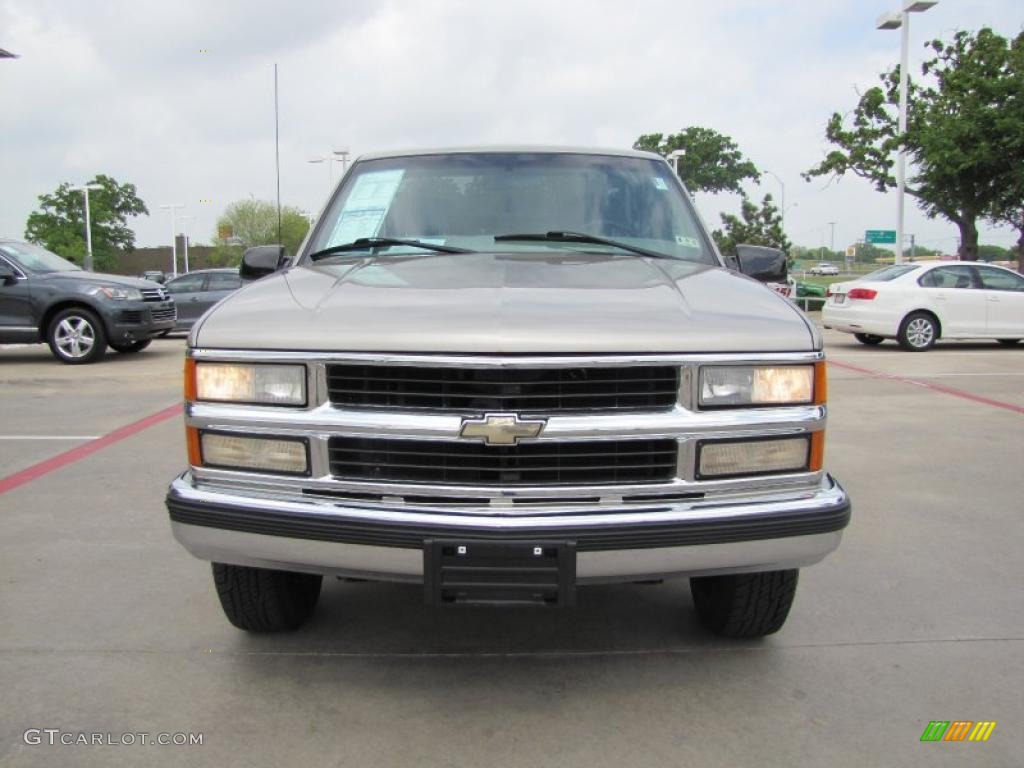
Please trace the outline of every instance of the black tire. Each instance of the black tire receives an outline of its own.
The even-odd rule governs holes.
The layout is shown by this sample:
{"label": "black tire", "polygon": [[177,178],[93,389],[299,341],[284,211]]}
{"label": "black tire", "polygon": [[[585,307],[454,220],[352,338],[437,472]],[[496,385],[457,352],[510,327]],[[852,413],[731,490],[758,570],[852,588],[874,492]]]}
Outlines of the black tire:
{"label": "black tire", "polygon": [[1016,345],[1021,339],[997,339],[998,343],[1008,346]]}
{"label": "black tire", "polygon": [[212,567],[215,586],[225,615],[234,626],[252,632],[276,632],[293,630],[305,623],[312,614],[321,590],[322,576],[241,566],[213,563]]}
{"label": "black tire", "polygon": [[140,352],[149,346],[151,343],[151,339],[145,339],[127,343],[125,344],[118,344],[111,342],[109,346],[117,352],[127,354]]}
{"label": "black tire", "polygon": [[939,336],[939,327],[936,318],[928,312],[913,312],[904,318],[900,326],[897,337],[900,346],[907,351],[921,352],[930,349],[935,343]]}
{"label": "black tire", "polygon": [[873,346],[881,344],[884,340],[884,337],[872,334],[855,333],[854,336],[857,341],[864,345]]}
{"label": "black tire", "polygon": [[757,638],[776,632],[784,625],[796,592],[799,570],[793,569],[743,574],[690,578],[690,588],[698,616],[704,626],[718,635],[736,638]]}
{"label": "black tire", "polygon": [[54,356],[65,364],[87,364],[95,362],[102,358],[107,348],[106,332],[102,323],[95,313],[88,309],[80,307],[72,307],[59,312],[51,319],[46,334],[47,342]]}

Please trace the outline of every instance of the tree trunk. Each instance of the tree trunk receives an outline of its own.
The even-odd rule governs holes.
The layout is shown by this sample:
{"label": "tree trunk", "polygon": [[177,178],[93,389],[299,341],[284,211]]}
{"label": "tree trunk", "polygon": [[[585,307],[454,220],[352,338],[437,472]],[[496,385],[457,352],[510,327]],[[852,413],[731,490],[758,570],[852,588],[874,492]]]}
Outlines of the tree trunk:
{"label": "tree trunk", "polygon": [[958,258],[962,261],[977,261],[978,257],[978,232],[976,224],[976,220],[974,216],[962,218],[956,221],[960,234],[960,243],[958,251]]}

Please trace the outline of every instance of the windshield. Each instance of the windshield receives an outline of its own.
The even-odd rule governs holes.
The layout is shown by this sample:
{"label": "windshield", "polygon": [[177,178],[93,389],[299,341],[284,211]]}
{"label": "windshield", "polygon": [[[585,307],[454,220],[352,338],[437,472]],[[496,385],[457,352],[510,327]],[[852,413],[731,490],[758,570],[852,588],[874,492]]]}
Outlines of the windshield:
{"label": "windshield", "polygon": [[39,246],[27,243],[7,243],[0,244],[0,250],[18,263],[24,270],[36,273],[47,273],[69,271],[79,271],[80,267]]}
{"label": "windshield", "polygon": [[[494,237],[514,233],[572,232],[605,238],[682,260],[718,264],[689,203],[665,162],[648,158],[590,154],[478,152],[399,157],[357,162],[328,208],[306,250],[307,254],[366,238],[395,238],[480,251],[574,251],[617,252],[614,245],[555,240],[494,243]],[[381,256],[424,250],[411,246],[390,246]]]}
{"label": "windshield", "polygon": [[862,281],[890,281],[907,273],[918,269],[918,265],[911,264],[909,265],[895,265],[889,266],[868,274],[861,278]]}

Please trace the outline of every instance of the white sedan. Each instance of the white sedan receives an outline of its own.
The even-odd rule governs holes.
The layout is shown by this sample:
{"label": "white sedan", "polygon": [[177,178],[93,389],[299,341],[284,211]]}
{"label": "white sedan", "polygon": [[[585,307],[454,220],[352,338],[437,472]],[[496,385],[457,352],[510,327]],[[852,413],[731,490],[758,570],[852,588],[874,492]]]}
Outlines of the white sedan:
{"label": "white sedan", "polygon": [[1005,268],[978,263],[956,262],[890,265],[855,281],[831,284],[821,319],[826,327],[854,334],[858,341],[867,345],[876,345],[888,338],[896,339],[903,348],[912,351],[923,351],[933,346],[938,339],[995,339],[1004,344],[1014,344],[1024,337],[1024,276]]}
{"label": "white sedan", "polygon": [[828,262],[821,262],[807,270],[809,275],[820,275],[827,276],[831,275],[835,276],[839,275],[839,268]]}

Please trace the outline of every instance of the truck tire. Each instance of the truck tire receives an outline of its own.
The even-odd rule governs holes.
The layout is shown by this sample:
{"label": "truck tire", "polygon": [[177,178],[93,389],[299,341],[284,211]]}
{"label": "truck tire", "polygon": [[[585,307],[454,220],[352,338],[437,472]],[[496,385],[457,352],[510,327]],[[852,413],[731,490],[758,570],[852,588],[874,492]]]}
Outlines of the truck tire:
{"label": "truck tire", "polygon": [[59,312],[52,318],[46,332],[47,341],[53,355],[60,361],[67,364],[87,364],[97,361],[105,354],[107,346],[106,334],[103,324],[94,312],[83,307],[70,307]]}
{"label": "truck tire", "polygon": [[215,586],[225,615],[234,626],[252,632],[278,632],[296,629],[306,622],[313,612],[321,590],[322,576],[309,574],[213,563],[212,568]]}
{"label": "truck tire", "polygon": [[997,339],[998,343],[1003,345],[1010,346],[1017,344],[1021,339],[1010,338],[1012,339]]}
{"label": "truck tire", "polygon": [[739,638],[756,638],[777,632],[785,623],[795,595],[799,571],[794,569],[743,574],[690,578],[690,588],[698,616],[704,626],[720,636]]}
{"label": "truck tire", "polygon": [[904,318],[899,328],[897,338],[900,345],[904,350],[919,352],[930,349],[935,343],[939,335],[939,326],[934,316],[927,312],[913,312]]}
{"label": "truck tire", "polygon": [[872,334],[857,333],[853,334],[856,340],[862,344],[871,346],[880,344],[884,341],[884,337]]}
{"label": "truck tire", "polygon": [[110,347],[116,351],[124,354],[135,353],[143,350],[149,346],[151,342],[150,338],[121,344],[111,342]]}

